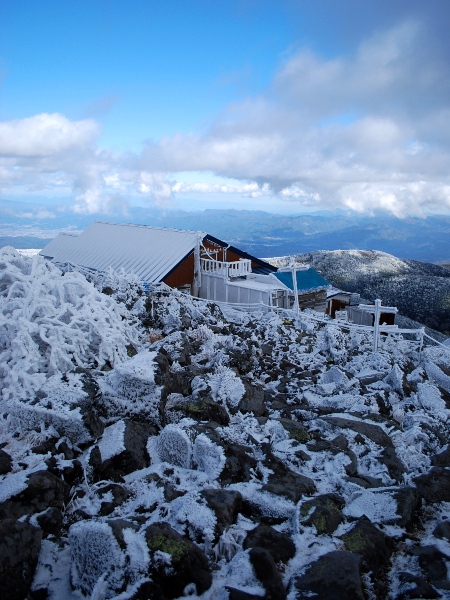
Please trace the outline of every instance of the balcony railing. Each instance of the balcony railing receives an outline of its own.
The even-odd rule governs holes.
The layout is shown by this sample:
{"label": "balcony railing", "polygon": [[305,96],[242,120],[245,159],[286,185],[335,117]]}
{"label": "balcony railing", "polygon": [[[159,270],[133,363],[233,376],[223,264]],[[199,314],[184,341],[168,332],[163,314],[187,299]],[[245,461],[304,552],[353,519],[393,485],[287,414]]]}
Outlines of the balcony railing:
{"label": "balcony railing", "polygon": [[225,262],[202,258],[200,260],[202,272],[219,276],[230,278],[241,277],[251,273],[251,259],[243,259],[233,262]]}

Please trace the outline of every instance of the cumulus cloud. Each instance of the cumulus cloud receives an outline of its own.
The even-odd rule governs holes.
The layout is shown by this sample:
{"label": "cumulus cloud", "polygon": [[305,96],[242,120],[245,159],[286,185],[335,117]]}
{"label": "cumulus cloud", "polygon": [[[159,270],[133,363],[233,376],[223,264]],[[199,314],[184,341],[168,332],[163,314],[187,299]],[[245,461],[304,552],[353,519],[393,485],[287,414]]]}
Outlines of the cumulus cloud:
{"label": "cumulus cloud", "polygon": [[[142,152],[119,155],[97,147],[98,125],[91,119],[72,121],[59,114],[44,114],[20,120],[0,123],[0,186],[28,185],[32,189],[62,186],[72,188],[76,211],[94,212],[124,203],[127,195],[136,194],[161,204],[169,202],[179,194],[237,194],[250,199],[274,194],[280,201],[300,203],[312,207],[344,207],[359,211],[383,209],[400,216],[410,213],[420,214],[426,210],[450,209],[450,63],[442,58],[430,42],[430,32],[420,22],[408,21],[393,29],[377,33],[364,41],[350,54],[328,58],[303,49],[290,55],[280,66],[267,90],[259,96],[229,106],[205,133],[167,136],[145,143]],[[186,182],[177,180],[177,172],[213,172],[224,179],[224,183]]]}

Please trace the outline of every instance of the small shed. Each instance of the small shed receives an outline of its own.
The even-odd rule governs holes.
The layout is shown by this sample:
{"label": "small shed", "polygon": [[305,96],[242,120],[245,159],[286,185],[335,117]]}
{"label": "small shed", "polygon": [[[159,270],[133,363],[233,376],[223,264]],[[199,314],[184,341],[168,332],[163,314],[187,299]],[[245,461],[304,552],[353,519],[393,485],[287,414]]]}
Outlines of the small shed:
{"label": "small shed", "polygon": [[[319,312],[325,312],[327,303],[327,289],[330,284],[316,271],[312,268],[303,268],[301,269],[296,269],[296,283],[299,306],[300,310],[310,308]],[[287,308],[292,308],[295,300],[294,293],[294,286],[292,269],[284,269],[273,274],[286,288],[290,290],[290,306]]]}

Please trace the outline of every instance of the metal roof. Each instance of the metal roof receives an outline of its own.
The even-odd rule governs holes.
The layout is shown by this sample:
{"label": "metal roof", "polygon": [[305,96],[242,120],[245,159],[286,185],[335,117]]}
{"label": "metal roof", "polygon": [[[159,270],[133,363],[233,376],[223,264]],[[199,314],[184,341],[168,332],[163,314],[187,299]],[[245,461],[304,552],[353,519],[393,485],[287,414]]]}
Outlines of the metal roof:
{"label": "metal roof", "polygon": [[128,272],[133,273],[143,280],[149,282],[159,282],[181,261],[194,250],[199,236],[203,239],[206,233],[138,225],[100,222],[95,222],[79,235],[68,240],[62,233],[46,246],[40,253],[44,256],[52,257],[53,261],[63,263],[67,262],[104,272],[110,267],[117,270],[123,267]]}
{"label": "metal roof", "polygon": [[[330,284],[318,273],[314,269],[296,270],[297,290],[301,292],[305,292],[310,290],[327,288]],[[292,272],[290,271],[286,271],[282,272],[277,272],[272,274],[275,277],[291,290],[294,291]]]}
{"label": "metal roof", "polygon": [[76,238],[78,238],[79,234],[65,232],[60,234],[46,245],[39,253],[41,255],[47,258],[53,259],[55,255],[68,251],[72,247],[75,242]]}

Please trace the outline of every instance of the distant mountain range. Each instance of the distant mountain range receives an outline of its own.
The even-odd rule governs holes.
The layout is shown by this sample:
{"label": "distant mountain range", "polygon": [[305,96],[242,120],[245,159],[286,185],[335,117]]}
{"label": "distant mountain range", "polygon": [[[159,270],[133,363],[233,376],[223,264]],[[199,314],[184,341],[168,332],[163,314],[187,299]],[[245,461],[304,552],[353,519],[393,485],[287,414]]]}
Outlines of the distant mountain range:
{"label": "distant mountain range", "polygon": [[130,208],[127,215],[115,214],[78,215],[67,212],[59,212],[37,219],[32,217],[33,212],[28,204],[0,201],[0,246],[11,245],[17,248],[41,248],[62,229],[82,230],[95,220],[137,223],[147,225],[185,229],[203,230],[259,257],[280,256],[317,250],[356,249],[379,250],[406,259],[439,263],[450,263],[450,215],[430,215],[425,218],[413,217],[402,219],[382,213],[369,216],[340,210],[293,216],[278,215],[260,211],[210,209],[205,211],[191,212],[138,207]]}

